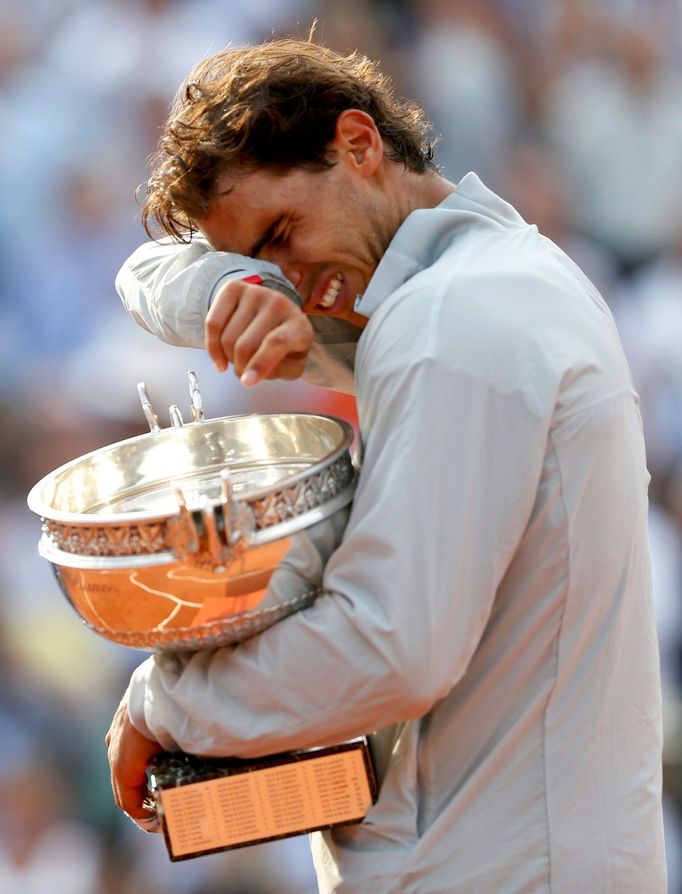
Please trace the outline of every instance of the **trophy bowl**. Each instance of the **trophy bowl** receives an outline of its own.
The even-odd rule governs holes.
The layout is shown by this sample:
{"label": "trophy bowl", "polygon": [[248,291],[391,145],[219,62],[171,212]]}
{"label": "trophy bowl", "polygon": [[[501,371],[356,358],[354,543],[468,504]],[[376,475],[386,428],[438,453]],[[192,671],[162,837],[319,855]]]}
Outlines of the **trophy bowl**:
{"label": "trophy bowl", "polygon": [[[95,450],[56,469],[36,484],[28,495],[29,508],[43,519],[39,553],[51,563],[63,593],[87,626],[99,635],[120,644],[150,651],[198,650],[238,642],[313,602],[318,592],[323,564],[341,540],[357,476],[349,453],[354,434],[348,423],[330,416],[292,413],[258,414],[205,419],[195,376],[190,372],[192,422],[184,424],[177,406],[170,407],[172,427],[160,429],[143,384],[138,387],[151,432]],[[298,588],[269,586],[273,574],[282,568],[311,567],[310,556],[319,557],[319,575],[303,572]]]}

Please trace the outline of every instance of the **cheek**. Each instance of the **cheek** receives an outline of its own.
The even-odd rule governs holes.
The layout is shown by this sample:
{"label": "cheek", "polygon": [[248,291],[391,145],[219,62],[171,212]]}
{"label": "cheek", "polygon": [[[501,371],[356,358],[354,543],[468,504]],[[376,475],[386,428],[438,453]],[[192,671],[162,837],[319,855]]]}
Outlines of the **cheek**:
{"label": "cheek", "polygon": [[372,271],[381,255],[378,251],[379,240],[373,238],[367,217],[353,206],[353,197],[347,197],[345,201],[328,202],[328,196],[321,196],[319,203],[310,208],[292,234],[288,246],[291,256],[302,262],[323,267],[335,262],[344,267],[361,271],[363,276]]}

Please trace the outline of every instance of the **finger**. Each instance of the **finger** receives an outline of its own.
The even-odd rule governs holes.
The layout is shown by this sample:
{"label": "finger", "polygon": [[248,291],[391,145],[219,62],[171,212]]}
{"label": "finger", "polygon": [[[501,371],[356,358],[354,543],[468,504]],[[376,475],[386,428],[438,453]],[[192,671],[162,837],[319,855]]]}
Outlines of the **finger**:
{"label": "finger", "polygon": [[240,282],[230,281],[218,291],[213,301],[206,318],[204,331],[206,348],[214,364],[219,371],[224,371],[228,365],[228,358],[223,351],[221,343],[221,335],[226,325],[238,304],[242,291]]}
{"label": "finger", "polygon": [[303,344],[306,333],[310,332],[310,340],[312,344],[312,327],[302,311],[298,308],[285,296],[271,290],[259,289],[255,294],[244,297],[244,301],[253,312],[253,316],[249,319],[248,312],[239,317],[236,311],[226,330],[233,341],[231,358],[237,375],[241,376],[270,334],[286,323],[284,337],[292,339],[291,352],[295,353],[303,349],[297,346],[299,342]]}
{"label": "finger", "polygon": [[106,736],[107,748],[107,755],[111,771],[111,786],[116,805],[134,819],[148,820],[151,812],[143,805],[148,794],[147,785],[147,767],[152,756],[161,750],[160,744],[140,734],[131,724],[127,709],[127,700],[125,695],[114,715],[111,726]]}
{"label": "finger", "polygon": [[131,816],[142,817],[148,815],[142,808],[143,801],[147,795],[147,779],[146,770],[148,759],[145,752],[131,754],[119,753],[115,748],[110,750],[108,755],[111,771],[111,783],[115,804]]}
{"label": "finger", "polygon": [[[241,374],[242,383],[249,387],[266,378],[297,378],[302,374],[307,356],[313,341],[313,332],[311,324],[304,315],[300,313],[300,318],[290,318],[264,334],[256,350],[252,355]],[[236,365],[234,370],[239,371]]]}
{"label": "finger", "polygon": [[236,374],[240,376],[270,331],[275,329],[289,319],[299,319],[305,322],[305,317],[301,310],[292,303],[290,299],[278,292],[264,287],[255,286],[241,296],[239,308],[234,312],[223,333],[223,350],[229,351],[231,360],[234,365]]}
{"label": "finger", "polygon": [[120,776],[116,778],[112,778],[112,788],[116,805],[129,816],[134,819],[148,819],[150,815],[149,810],[144,805],[145,800],[148,796],[148,792],[146,778],[142,784],[135,784],[125,781]]}
{"label": "finger", "polygon": [[[261,302],[263,297],[245,292],[241,297],[239,303],[226,323],[220,336],[220,343],[223,354],[235,367],[235,372],[239,364],[239,354],[237,345],[242,343],[242,350],[245,343],[243,337],[258,316],[265,318],[269,315],[267,303],[264,307]],[[272,325],[276,325],[275,321]]]}
{"label": "finger", "polygon": [[158,818],[156,814],[144,819],[129,817],[139,828],[148,833],[157,833],[161,831],[161,826]]}
{"label": "finger", "polygon": [[[287,319],[293,317],[305,318],[301,310],[287,297],[280,292],[266,287],[241,281],[231,281],[220,290],[209,312],[206,322],[206,346],[217,368],[223,372],[231,362],[235,363],[236,373],[240,375],[268,331]],[[252,329],[251,325],[257,317],[258,325]]]}

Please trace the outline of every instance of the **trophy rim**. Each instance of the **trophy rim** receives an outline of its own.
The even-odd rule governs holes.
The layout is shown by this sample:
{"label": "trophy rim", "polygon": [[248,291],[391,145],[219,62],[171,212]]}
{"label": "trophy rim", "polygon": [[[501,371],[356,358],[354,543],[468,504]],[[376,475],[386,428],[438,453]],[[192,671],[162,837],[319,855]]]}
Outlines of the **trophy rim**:
{"label": "trophy rim", "polygon": [[[149,443],[175,430],[168,427],[157,432],[151,431],[96,448],[57,467],[34,484],[27,496],[27,507],[44,521],[66,526],[96,526],[100,528],[122,527],[129,524],[162,523],[176,516],[178,511],[130,510],[126,512],[78,512],[56,509],[43,497],[46,487],[59,477],[86,463],[96,456],[114,452],[119,449],[143,443]],[[281,488],[285,483],[289,487],[318,474],[344,455],[350,448],[355,436],[354,428],[345,420],[330,414],[300,412],[248,413],[222,416],[184,424],[181,430],[198,429],[223,422],[251,419],[299,418],[328,420],[339,426],[339,440],[336,446],[325,455],[297,472],[287,474],[268,484],[245,489],[233,498],[235,504],[248,504],[263,498]],[[207,499],[209,504],[215,507],[220,505],[220,499]]]}

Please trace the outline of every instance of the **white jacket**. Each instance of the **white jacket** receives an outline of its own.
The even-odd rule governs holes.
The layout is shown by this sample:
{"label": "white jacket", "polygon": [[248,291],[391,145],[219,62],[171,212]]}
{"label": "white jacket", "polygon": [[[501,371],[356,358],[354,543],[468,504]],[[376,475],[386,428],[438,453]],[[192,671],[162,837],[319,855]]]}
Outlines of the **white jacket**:
{"label": "white jacket", "polygon": [[[362,824],[314,836],[313,850],[322,892],[397,894],[663,894],[666,888],[662,832],[660,683],[647,542],[647,471],[636,395],[611,315],[594,288],[565,256],[471,174],[440,207],[412,212],[398,231],[358,307],[370,320],[359,341],[355,373],[364,462],[345,536],[323,572],[325,596],[240,646],[171,659],[151,657],[133,675],[129,694],[134,725],[166,745],[201,754],[251,756],[338,741],[379,728],[381,795]],[[177,276],[159,275],[153,298],[130,270],[118,280],[130,309],[159,333],[171,326],[179,342],[200,323],[201,311],[190,299],[197,277],[180,286],[187,265],[176,260]],[[204,298],[221,259],[200,254]]]}

